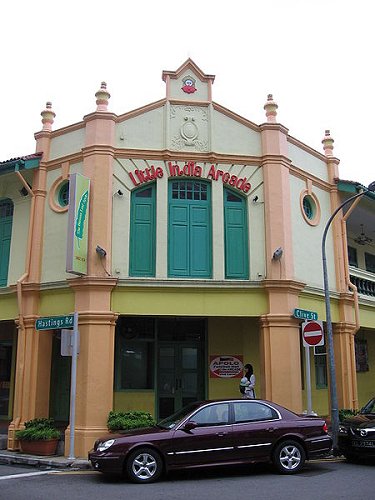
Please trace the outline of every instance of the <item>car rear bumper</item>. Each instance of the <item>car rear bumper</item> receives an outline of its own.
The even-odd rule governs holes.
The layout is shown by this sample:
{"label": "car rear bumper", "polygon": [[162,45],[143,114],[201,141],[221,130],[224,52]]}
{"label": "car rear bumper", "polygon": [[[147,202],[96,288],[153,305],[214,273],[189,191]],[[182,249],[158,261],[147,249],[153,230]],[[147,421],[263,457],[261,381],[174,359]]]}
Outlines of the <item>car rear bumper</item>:
{"label": "car rear bumper", "polygon": [[107,452],[105,456],[101,452],[97,452],[92,449],[88,454],[88,460],[90,461],[93,468],[103,473],[118,474],[123,474],[124,456],[121,454],[113,454],[109,455]]}
{"label": "car rear bumper", "polygon": [[331,451],[333,442],[331,437],[328,435],[322,436],[318,438],[314,438],[306,442],[307,447],[308,459],[320,457],[326,455],[328,455]]}

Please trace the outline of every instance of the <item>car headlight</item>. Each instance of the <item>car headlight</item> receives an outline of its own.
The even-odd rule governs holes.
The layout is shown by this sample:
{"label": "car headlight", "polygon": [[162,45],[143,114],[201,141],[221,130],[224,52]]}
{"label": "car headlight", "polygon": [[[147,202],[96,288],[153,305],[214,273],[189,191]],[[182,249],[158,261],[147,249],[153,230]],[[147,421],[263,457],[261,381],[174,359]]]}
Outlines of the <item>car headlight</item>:
{"label": "car headlight", "polygon": [[339,425],[339,432],[340,434],[347,435],[348,433],[347,428],[345,426],[341,425]]}
{"label": "car headlight", "polygon": [[111,439],[106,441],[105,441],[99,444],[97,450],[100,451],[104,451],[111,447],[115,442],[115,439]]}

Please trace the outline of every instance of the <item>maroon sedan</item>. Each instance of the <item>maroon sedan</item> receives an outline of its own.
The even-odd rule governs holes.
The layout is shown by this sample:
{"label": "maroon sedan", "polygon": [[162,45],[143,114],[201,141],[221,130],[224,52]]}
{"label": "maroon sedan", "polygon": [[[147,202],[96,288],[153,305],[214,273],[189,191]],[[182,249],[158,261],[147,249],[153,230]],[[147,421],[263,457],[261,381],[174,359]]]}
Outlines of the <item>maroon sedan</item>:
{"label": "maroon sedan", "polygon": [[93,449],[88,454],[93,468],[107,474],[125,473],[130,480],[141,483],[147,483],[157,480],[164,471],[212,466],[261,462],[272,462],[280,473],[291,474],[300,471],[306,459],[326,454],[330,451],[332,444],[325,421],[317,417],[300,416],[277,404],[262,400],[239,400],[206,401],[193,403],[171,416],[159,422],[155,427],[121,432],[117,434],[110,434],[97,440]]}

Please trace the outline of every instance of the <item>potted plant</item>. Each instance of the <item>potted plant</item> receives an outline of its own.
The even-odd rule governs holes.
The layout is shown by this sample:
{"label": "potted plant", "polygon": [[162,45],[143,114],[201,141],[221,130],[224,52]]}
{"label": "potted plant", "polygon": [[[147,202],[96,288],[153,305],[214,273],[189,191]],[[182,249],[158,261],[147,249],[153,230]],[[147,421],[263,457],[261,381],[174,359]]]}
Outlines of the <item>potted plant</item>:
{"label": "potted plant", "polygon": [[47,456],[56,454],[57,447],[60,436],[60,432],[54,425],[53,419],[43,418],[35,418],[24,423],[25,428],[16,432],[16,437],[19,441],[21,450],[24,453]]}

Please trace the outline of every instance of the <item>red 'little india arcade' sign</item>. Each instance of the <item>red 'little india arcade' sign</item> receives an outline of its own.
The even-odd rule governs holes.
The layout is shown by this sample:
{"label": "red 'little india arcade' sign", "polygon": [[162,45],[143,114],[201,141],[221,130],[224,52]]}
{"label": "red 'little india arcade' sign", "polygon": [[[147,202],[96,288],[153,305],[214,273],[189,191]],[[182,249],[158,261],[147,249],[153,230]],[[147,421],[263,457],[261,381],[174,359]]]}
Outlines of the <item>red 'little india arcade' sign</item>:
{"label": "red 'little india arcade' sign", "polygon": [[[248,181],[247,177],[241,177],[229,172],[220,169],[215,165],[212,164],[205,178],[213,181],[217,181],[221,180],[223,184],[226,184],[247,194],[251,189],[251,185]],[[168,176],[172,178],[179,177],[186,177],[203,178],[204,174],[203,167],[197,164],[194,161],[190,161],[181,166],[168,161],[167,172]],[[164,177],[164,167],[152,165],[144,170],[137,169],[132,172],[127,172],[134,186],[138,186],[143,184]]]}
{"label": "red 'little india arcade' sign", "polygon": [[319,346],[324,345],[324,336],[323,323],[320,321],[306,321],[302,323],[302,332],[303,344],[305,347],[314,346]]}

